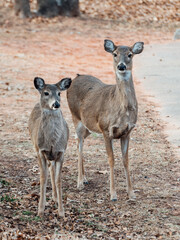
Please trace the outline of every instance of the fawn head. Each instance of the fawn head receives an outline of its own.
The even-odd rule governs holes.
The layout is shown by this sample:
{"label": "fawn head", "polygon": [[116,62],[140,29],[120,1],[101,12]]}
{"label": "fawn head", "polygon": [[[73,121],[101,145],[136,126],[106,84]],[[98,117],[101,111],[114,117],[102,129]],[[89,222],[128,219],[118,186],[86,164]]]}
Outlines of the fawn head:
{"label": "fawn head", "polygon": [[136,42],[132,47],[124,46],[117,46],[110,40],[104,40],[104,47],[105,51],[109,52],[113,55],[114,65],[114,69],[116,73],[117,74],[121,73],[125,73],[128,70],[132,71],[132,59],[135,54],[140,54],[143,50],[144,43],[142,42]]}
{"label": "fawn head", "polygon": [[41,103],[41,107],[47,110],[58,110],[60,107],[60,97],[61,91],[68,89],[70,87],[72,80],[69,78],[65,78],[55,84],[45,84],[45,82],[42,78],[36,77],[34,80],[34,85],[36,89],[40,92],[41,96],[40,103]]}

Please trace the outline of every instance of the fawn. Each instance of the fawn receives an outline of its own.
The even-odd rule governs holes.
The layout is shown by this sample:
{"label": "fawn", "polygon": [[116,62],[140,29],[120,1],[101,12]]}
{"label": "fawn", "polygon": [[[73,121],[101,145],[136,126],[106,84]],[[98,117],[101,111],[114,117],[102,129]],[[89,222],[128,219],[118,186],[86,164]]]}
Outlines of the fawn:
{"label": "fawn", "polygon": [[46,188],[48,176],[48,167],[50,171],[52,187],[52,194],[53,200],[58,202],[58,210],[59,216],[64,216],[64,213],[62,201],[62,188],[61,175],[63,162],[64,158],[64,154],[66,149],[69,135],[69,131],[68,126],[62,114],[60,107],[60,92],[69,88],[71,84],[71,79],[65,78],[55,84],[45,84],[45,82],[42,78],[36,77],[34,80],[34,85],[36,89],[40,92],[40,103],[37,103],[31,113],[29,120],[29,130],[31,138],[37,154],[39,164],[40,172],[40,198],[38,210],[38,215],[42,217],[44,212],[46,201]]}

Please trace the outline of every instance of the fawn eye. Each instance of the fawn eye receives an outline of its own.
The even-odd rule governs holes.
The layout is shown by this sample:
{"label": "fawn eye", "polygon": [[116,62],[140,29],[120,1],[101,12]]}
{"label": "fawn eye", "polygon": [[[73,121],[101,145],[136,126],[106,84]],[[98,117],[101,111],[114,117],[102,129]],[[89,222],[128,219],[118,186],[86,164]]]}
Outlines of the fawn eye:
{"label": "fawn eye", "polygon": [[60,92],[58,92],[58,96],[60,96]]}
{"label": "fawn eye", "polygon": [[50,94],[48,92],[44,92],[44,95],[47,96]]}
{"label": "fawn eye", "polygon": [[114,55],[112,56],[117,57],[117,54],[115,53],[112,54]]}
{"label": "fawn eye", "polygon": [[129,53],[128,56],[128,58],[131,58],[132,57],[132,53]]}

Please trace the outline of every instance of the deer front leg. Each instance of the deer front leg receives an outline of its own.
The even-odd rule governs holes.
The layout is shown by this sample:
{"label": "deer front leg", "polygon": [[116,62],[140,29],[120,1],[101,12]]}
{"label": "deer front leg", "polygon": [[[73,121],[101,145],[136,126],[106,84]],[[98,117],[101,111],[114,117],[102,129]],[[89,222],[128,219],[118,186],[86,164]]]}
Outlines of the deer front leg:
{"label": "deer front leg", "polygon": [[127,186],[127,191],[129,199],[135,199],[135,195],[133,190],[132,187],[130,176],[129,169],[129,161],[128,156],[129,140],[129,134],[128,136],[122,137],[121,140],[121,147],[123,163],[125,171]]}
{"label": "deer front leg", "polygon": [[40,171],[40,197],[38,211],[38,216],[42,217],[43,216],[46,202],[46,190],[48,175],[48,171],[47,162],[45,158],[41,152],[40,154],[38,154],[39,163]]}
{"label": "deer front leg", "polygon": [[50,165],[50,174],[51,178],[52,190],[52,197],[55,202],[57,201],[57,194],[55,182],[55,161],[52,161]]}
{"label": "deer front leg", "polygon": [[117,199],[117,195],[115,190],[115,186],[114,171],[114,157],[113,152],[112,141],[107,135],[103,134],[104,136],[105,144],[108,157],[109,164],[110,168],[110,191],[111,199],[112,201],[116,201]]}
{"label": "deer front leg", "polygon": [[63,152],[62,155],[60,159],[58,160],[60,161],[56,161],[55,177],[55,182],[57,194],[58,210],[59,216],[64,217],[64,212],[62,200],[62,181],[61,177],[62,173],[63,157],[64,159]]}

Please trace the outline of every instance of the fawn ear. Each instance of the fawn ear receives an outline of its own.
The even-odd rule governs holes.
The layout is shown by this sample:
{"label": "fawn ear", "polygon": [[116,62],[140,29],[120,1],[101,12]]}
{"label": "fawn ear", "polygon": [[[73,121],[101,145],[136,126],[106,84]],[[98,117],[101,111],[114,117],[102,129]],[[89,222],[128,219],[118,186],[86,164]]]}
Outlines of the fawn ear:
{"label": "fawn ear", "polygon": [[144,47],[144,42],[137,42],[133,45],[132,50],[133,54],[139,54],[143,51]]}
{"label": "fawn ear", "polygon": [[72,81],[71,78],[65,78],[63,79],[56,84],[60,89],[61,91],[66,90],[70,87]]}
{"label": "fawn ear", "polygon": [[114,52],[117,47],[114,43],[110,40],[105,39],[104,42],[104,47],[105,51],[112,53]]}
{"label": "fawn ear", "polygon": [[34,85],[36,89],[40,92],[41,92],[45,85],[45,83],[43,79],[38,77],[35,77],[34,80]]}

